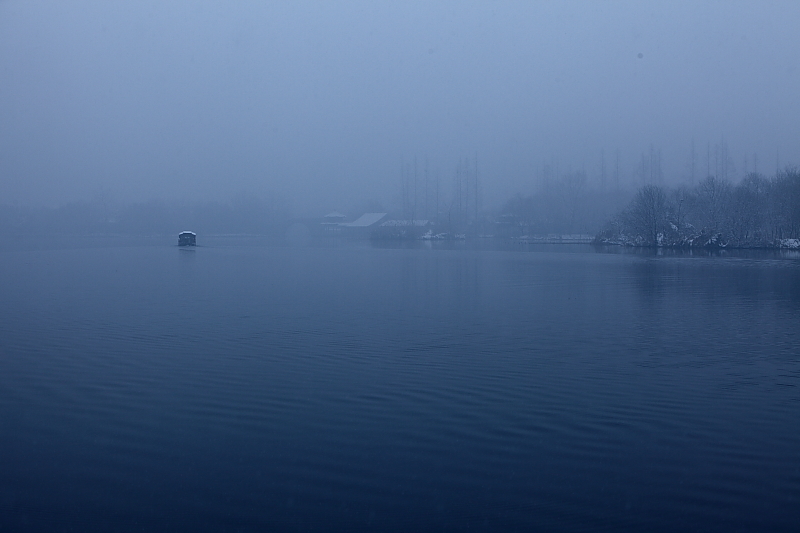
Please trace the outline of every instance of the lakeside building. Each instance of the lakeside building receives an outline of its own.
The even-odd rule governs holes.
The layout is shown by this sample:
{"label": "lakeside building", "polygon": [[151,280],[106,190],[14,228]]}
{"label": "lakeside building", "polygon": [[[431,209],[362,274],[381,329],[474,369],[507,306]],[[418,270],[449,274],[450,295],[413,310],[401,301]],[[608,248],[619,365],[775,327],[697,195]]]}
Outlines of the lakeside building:
{"label": "lakeside building", "polygon": [[410,239],[419,239],[432,227],[432,223],[428,220],[400,220],[394,219],[392,220],[387,220],[379,225],[372,234],[371,237],[377,239],[399,240]]}
{"label": "lakeside building", "polygon": [[340,233],[342,224],[346,223],[347,216],[337,211],[334,211],[324,216],[321,223],[323,234]]}
{"label": "lakeside building", "polygon": [[348,238],[358,239],[362,238],[365,239],[370,238],[372,233],[388,215],[387,213],[366,213],[354,221],[350,222],[345,222],[338,224],[341,233]]}

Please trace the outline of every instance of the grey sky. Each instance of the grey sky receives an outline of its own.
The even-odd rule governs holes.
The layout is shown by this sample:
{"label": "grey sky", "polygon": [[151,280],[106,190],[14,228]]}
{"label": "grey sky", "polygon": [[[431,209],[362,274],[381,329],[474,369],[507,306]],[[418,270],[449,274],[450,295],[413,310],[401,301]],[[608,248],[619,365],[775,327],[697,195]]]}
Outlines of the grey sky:
{"label": "grey sky", "polygon": [[108,195],[117,200],[229,198],[238,194],[281,195],[302,212],[338,207],[373,198],[389,204],[399,189],[399,160],[429,157],[432,175],[438,171],[448,191],[457,158],[477,154],[487,201],[498,202],[517,191],[528,193],[534,190],[536,170],[544,160],[558,159],[564,169],[585,169],[591,177],[599,172],[600,152],[621,149],[624,176],[631,175],[640,153],[653,145],[662,151],[668,181],[686,175],[691,140],[696,139],[699,167],[705,167],[705,147],[725,139],[739,175],[757,152],[760,171],[774,172],[778,150],[782,164],[800,162],[800,33],[800,2],[349,2],[34,2],[0,1],[0,203],[49,204]]}

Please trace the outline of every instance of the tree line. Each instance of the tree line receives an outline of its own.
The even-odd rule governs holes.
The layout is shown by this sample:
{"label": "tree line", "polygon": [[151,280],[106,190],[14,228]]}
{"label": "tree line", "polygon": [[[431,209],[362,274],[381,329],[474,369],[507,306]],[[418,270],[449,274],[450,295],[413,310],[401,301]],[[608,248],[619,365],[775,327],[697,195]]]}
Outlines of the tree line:
{"label": "tree line", "polygon": [[610,219],[606,226],[597,236],[597,243],[621,244],[639,246],[700,247],[779,247],[786,244],[786,239],[800,239],[800,168],[788,167],[770,178],[752,171],[736,184],[712,174],[693,187],[685,186],[667,188],[654,184],[648,184],[641,187],[627,206]]}
{"label": "tree line", "polygon": [[419,164],[416,156],[410,161],[401,160],[400,177],[400,203],[398,215],[404,220],[415,221],[424,220],[448,227],[452,231],[465,231],[469,227],[475,227],[480,217],[481,187],[479,181],[477,153],[472,157],[460,157],[454,169],[451,193],[447,194],[447,185],[441,182],[438,169],[433,176],[429,169],[429,162],[427,157]]}

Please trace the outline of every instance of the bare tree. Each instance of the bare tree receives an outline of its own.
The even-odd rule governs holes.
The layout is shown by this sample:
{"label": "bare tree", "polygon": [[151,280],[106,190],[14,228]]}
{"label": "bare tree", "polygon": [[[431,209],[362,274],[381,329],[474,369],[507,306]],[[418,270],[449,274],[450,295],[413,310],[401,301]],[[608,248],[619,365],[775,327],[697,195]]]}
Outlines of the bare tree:
{"label": "bare tree", "polygon": [[414,196],[412,216],[411,220],[413,226],[413,222],[416,218],[417,214],[417,202],[418,198],[417,189],[417,159],[415,155],[414,162]]}
{"label": "bare tree", "polygon": [[600,177],[600,183],[602,188],[606,188],[606,173],[605,154],[604,149],[601,149],[601,154]]}
{"label": "bare tree", "polygon": [[735,245],[760,242],[763,238],[763,233],[761,229],[763,225],[763,215],[766,210],[764,205],[765,193],[765,183],[763,179],[754,173],[749,173],[732,192],[729,209],[727,215],[728,220],[726,224],[730,232],[729,236]]}
{"label": "bare tree", "polygon": [[731,186],[728,182],[713,176],[709,176],[698,185],[697,190],[697,209],[696,218],[708,232],[716,233],[726,229],[721,226],[725,215],[723,214],[727,211],[731,193]]}
{"label": "bare tree", "polygon": [[475,218],[476,228],[478,223],[478,194],[479,190],[478,177],[478,167],[477,150],[475,154],[474,165],[474,183],[475,187],[474,192],[474,198]]}
{"label": "bare tree", "polygon": [[430,218],[428,206],[428,200],[429,196],[428,189],[429,176],[428,169],[428,158],[426,154],[425,163],[425,197],[424,206],[425,212],[424,216],[425,220]]}
{"label": "bare tree", "polygon": [[647,184],[638,191],[631,204],[627,213],[627,224],[632,232],[641,236],[648,245],[655,246],[659,245],[659,234],[663,233],[667,222],[666,218],[668,213],[667,198],[666,194],[662,188],[653,184]]}

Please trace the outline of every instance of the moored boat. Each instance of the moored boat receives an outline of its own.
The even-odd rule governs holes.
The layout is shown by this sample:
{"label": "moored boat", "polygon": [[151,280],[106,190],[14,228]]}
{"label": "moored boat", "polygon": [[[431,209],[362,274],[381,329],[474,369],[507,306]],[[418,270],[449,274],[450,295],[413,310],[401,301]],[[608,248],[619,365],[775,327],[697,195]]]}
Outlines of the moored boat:
{"label": "moored boat", "polygon": [[178,246],[196,246],[196,233],[189,231],[184,231],[178,234]]}

